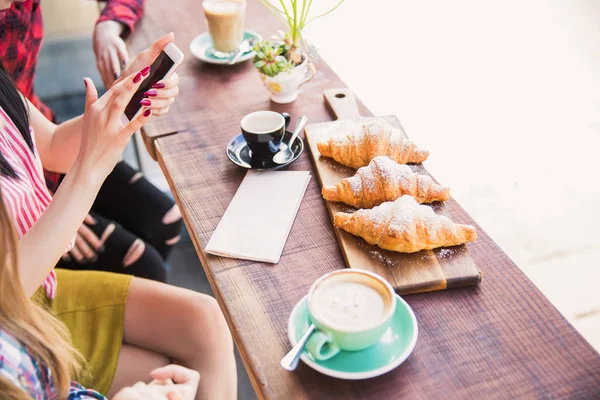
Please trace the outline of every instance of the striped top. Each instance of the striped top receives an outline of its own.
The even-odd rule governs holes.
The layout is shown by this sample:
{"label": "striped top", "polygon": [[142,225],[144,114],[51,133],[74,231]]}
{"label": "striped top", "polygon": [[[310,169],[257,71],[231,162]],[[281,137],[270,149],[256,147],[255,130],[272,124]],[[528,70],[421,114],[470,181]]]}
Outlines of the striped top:
{"label": "striped top", "polygon": [[[39,155],[35,146],[35,140],[33,131],[30,127],[34,148],[33,154],[18,129],[0,106],[0,152],[15,171],[20,179],[14,179],[0,175],[0,188],[3,193],[5,206],[12,217],[13,224],[19,236],[24,236],[46,209],[50,203],[52,197],[45,184],[42,166]],[[49,298],[53,299],[56,295],[57,281],[55,273],[53,269],[43,283],[43,287]]]}

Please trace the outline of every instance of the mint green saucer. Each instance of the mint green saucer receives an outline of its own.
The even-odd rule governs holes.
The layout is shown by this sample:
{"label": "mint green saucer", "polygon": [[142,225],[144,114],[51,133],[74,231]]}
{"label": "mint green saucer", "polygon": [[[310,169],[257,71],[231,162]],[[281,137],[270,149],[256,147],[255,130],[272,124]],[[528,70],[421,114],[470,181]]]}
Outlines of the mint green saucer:
{"label": "mint green saucer", "polygon": [[[397,299],[396,311],[390,327],[384,334],[378,343],[367,349],[355,352],[342,351],[332,358],[325,361],[316,360],[305,350],[301,356],[301,360],[310,367],[326,375],[342,379],[354,380],[372,378],[388,372],[395,368],[405,361],[412,352],[415,346],[418,334],[418,328],[416,318],[411,308],[400,296],[396,295]],[[288,324],[288,334],[293,347],[310,325],[307,303],[307,295],[293,308]]]}
{"label": "mint green saucer", "polygon": [[[228,58],[222,58],[216,57],[213,53],[212,40],[208,32],[206,32],[194,38],[190,44],[190,52],[197,58],[205,62],[214,64],[227,65],[230,59]],[[253,31],[245,30],[244,33],[244,40],[248,40],[252,38],[257,42],[263,39],[261,35]],[[242,54],[236,64],[250,59],[254,56],[255,52],[252,49]]]}

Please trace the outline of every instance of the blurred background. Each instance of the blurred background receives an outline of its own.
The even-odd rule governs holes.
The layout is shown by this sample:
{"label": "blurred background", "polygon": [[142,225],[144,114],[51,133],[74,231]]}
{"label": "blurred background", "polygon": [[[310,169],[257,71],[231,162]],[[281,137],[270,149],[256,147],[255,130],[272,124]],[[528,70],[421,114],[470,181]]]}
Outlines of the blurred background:
{"label": "blurred background", "polygon": [[[483,1],[467,0],[418,2],[403,0],[348,0],[333,13],[305,28],[305,37],[319,49],[321,55],[376,115],[397,114],[410,137],[433,154],[424,165],[443,184],[451,187],[452,194],[573,325],[596,349],[600,351],[600,290],[596,289],[600,276],[600,192],[597,175],[600,170],[600,46],[600,5],[595,0],[552,1]],[[89,76],[101,86],[92,49],[91,32],[99,11],[96,1],[72,0],[44,0],[42,4],[46,33],[36,80],[36,92],[63,120],[83,112],[83,76]],[[210,292],[191,241],[183,240],[171,259],[171,283]],[[168,190],[159,168],[150,159],[140,143],[140,159],[145,174],[159,187]],[[254,396],[246,378],[242,379],[240,391],[243,399]],[[125,159],[135,166],[138,162],[133,146],[128,147]],[[190,44],[177,43],[183,49]]]}
{"label": "blurred background", "polygon": [[424,165],[441,183],[450,186],[452,195],[473,217],[588,341],[600,351],[600,292],[596,283],[600,278],[600,188],[598,180],[600,169],[600,2],[593,0],[558,1],[554,0],[502,1],[455,0],[450,2],[439,0],[425,2],[372,0],[367,3],[349,0],[334,12],[306,29],[305,36],[319,48],[322,56],[376,115],[397,114],[410,138],[430,150],[431,155]]}

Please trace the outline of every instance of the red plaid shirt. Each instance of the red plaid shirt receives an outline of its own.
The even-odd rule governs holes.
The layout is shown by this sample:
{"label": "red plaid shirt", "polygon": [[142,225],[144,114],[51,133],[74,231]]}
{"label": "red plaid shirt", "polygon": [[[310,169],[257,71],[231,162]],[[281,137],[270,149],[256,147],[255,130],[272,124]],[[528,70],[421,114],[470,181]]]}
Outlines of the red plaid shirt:
{"label": "red plaid shirt", "polygon": [[[0,59],[7,71],[11,75],[20,91],[50,120],[54,120],[54,114],[34,93],[34,82],[35,70],[44,33],[40,4],[40,0],[27,0],[21,3],[17,2],[13,3],[10,10],[0,22]],[[97,23],[108,20],[113,20],[123,24],[125,28],[122,36],[126,36],[132,32],[135,24],[142,15],[145,0],[108,0]],[[46,174],[50,189],[54,191],[58,184],[58,174]]]}

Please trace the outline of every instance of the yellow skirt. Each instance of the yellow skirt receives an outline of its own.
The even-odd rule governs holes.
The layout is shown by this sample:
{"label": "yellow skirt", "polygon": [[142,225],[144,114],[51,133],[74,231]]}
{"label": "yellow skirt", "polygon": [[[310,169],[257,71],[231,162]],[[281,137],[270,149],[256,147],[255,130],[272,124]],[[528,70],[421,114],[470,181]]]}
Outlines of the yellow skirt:
{"label": "yellow skirt", "polygon": [[116,369],[123,340],[125,306],[132,276],[128,275],[94,271],[75,271],[60,269],[56,269],[58,285],[55,300],[49,300],[42,289],[38,290],[32,298],[36,303],[47,307],[52,314],[66,325],[71,335],[74,346],[83,356],[87,362],[86,367],[87,374],[77,380],[87,388],[94,389],[103,394],[107,394],[111,386]]}

